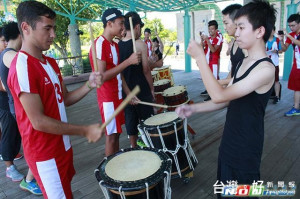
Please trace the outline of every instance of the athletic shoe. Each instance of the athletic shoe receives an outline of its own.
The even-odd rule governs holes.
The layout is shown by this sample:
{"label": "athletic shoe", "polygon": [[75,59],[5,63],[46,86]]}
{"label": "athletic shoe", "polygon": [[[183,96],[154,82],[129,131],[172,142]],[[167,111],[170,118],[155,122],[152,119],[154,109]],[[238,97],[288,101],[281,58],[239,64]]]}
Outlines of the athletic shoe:
{"label": "athletic shoe", "polygon": [[300,110],[293,107],[292,109],[285,113],[285,116],[295,116],[300,115]]}
{"label": "athletic shoe", "polygon": [[209,95],[208,97],[203,100],[206,101],[210,101],[211,99],[211,97]]}
{"label": "athletic shoe", "polygon": [[21,159],[24,157],[22,154],[18,153],[14,159],[14,161]]}
{"label": "athletic shoe", "polygon": [[277,104],[278,103],[280,99],[276,96],[273,98],[273,104]]}
{"label": "athletic shoe", "polygon": [[139,139],[138,137],[137,144],[138,146],[142,148],[143,147],[147,147],[147,146],[140,137]]}
{"label": "athletic shoe", "polygon": [[0,153],[0,160],[4,161],[3,160],[2,155]]}
{"label": "athletic shoe", "polygon": [[11,180],[16,182],[21,181],[24,177],[25,176],[18,171],[16,166],[14,165],[12,165],[6,169],[6,177],[13,179]]}
{"label": "athletic shoe", "polygon": [[28,191],[35,195],[42,195],[42,192],[35,179],[34,178],[31,182],[27,182],[25,181],[27,180],[23,179],[20,184],[21,185],[19,185],[21,189]]}
{"label": "athletic shoe", "polygon": [[208,95],[208,94],[207,90],[204,90],[204,91],[200,93],[200,95],[204,95],[204,96]]}

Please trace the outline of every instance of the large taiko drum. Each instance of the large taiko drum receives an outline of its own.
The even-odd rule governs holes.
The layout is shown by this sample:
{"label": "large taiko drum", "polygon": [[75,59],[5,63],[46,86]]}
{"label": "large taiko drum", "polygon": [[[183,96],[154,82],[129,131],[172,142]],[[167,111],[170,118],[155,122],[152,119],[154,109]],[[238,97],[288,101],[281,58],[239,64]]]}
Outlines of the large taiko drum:
{"label": "large taiko drum", "polygon": [[163,80],[160,80],[153,82],[154,90],[154,92],[162,92],[166,89],[171,87],[171,83],[170,80],[166,79],[161,79]]}
{"label": "large taiko drum", "polygon": [[137,126],[141,134],[143,140],[145,144],[153,148],[161,149],[168,154],[173,161],[172,166],[172,178],[182,177],[186,174],[194,170],[194,168],[198,162],[190,144],[189,139],[187,135],[187,121],[179,118],[175,112],[168,112],[164,113],[158,114],[149,118]]}
{"label": "large taiko drum", "polygon": [[164,104],[164,99],[162,95],[162,92],[166,89],[171,87],[171,81],[167,79],[163,79],[161,80],[155,81],[153,84],[154,88],[155,96],[156,103],[160,104]]}
{"label": "large taiko drum", "polygon": [[159,80],[159,76],[157,71],[151,71],[151,74],[153,81],[154,82]]}
{"label": "large taiko drum", "polygon": [[95,175],[103,192],[106,199],[154,199],[171,199],[171,190],[170,185],[172,160],[161,150],[146,147],[142,149],[134,148],[124,149],[104,159],[95,171]]}
{"label": "large taiko drum", "polygon": [[[163,91],[162,95],[164,99],[165,104],[171,106],[175,106],[183,104],[188,103],[189,100],[187,90],[185,86],[173,86],[175,87],[171,87]],[[168,108],[168,110],[175,110],[175,108]]]}
{"label": "large taiko drum", "polygon": [[158,73],[158,78],[159,80],[164,79],[169,79],[171,81],[171,85],[174,85],[173,75],[171,71],[171,67],[170,65],[167,65],[163,66],[159,68],[154,68],[153,71],[157,71]]}

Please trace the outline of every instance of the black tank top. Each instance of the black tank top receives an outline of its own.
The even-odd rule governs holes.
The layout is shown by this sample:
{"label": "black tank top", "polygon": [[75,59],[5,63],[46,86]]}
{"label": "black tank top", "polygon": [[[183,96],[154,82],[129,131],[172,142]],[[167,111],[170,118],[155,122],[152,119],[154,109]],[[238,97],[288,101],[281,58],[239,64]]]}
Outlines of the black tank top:
{"label": "black tank top", "polygon": [[4,49],[0,55],[0,76],[3,84],[6,90],[6,92],[1,92],[1,107],[6,110],[7,110],[7,107],[9,107],[10,112],[14,113],[13,97],[12,96],[9,89],[7,84],[7,80],[8,76],[9,68],[7,68],[4,64],[3,59],[3,55],[7,52],[12,50],[15,51],[14,49],[10,48],[6,48],[5,51]]}
{"label": "black tank top", "polygon": [[[254,91],[243,97],[230,101],[227,112],[223,135],[219,151],[219,158],[227,164],[238,169],[250,171],[259,171],[264,139],[264,120],[265,110],[273,88],[272,86],[265,94],[259,94]],[[272,63],[271,58],[264,58],[255,62],[241,77],[237,78],[236,75],[242,63],[242,61],[238,65],[235,73],[234,74],[233,84],[245,78],[260,62],[267,61]]]}
{"label": "black tank top", "polygon": [[[130,90],[131,90],[137,85],[141,86],[140,87],[140,92],[137,97],[141,100],[145,100],[149,101],[149,98],[152,99],[152,96],[150,88],[148,83],[143,72],[143,68],[142,63],[139,63],[139,65],[132,65],[123,70],[122,73],[127,84]],[[133,49],[132,40],[127,40],[129,41],[121,41],[118,43],[119,47],[120,63],[121,63],[125,60],[130,57],[133,52]],[[123,91],[123,97],[126,97],[125,93]]]}
{"label": "black tank top", "polygon": [[[231,66],[231,78],[232,78],[237,66],[239,62],[243,60],[245,56],[241,48],[238,47],[234,55],[233,52],[233,48],[232,46],[230,53]],[[235,41],[234,42],[235,44]],[[234,44],[233,45],[234,47]]]}

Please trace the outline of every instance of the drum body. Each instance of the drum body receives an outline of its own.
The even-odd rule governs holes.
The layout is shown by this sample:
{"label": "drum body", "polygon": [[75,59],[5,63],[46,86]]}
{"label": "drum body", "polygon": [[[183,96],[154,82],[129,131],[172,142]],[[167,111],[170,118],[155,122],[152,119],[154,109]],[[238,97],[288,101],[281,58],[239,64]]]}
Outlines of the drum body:
{"label": "drum body", "polygon": [[146,120],[138,126],[139,130],[141,133],[145,143],[154,148],[161,149],[168,154],[172,161],[172,178],[182,177],[183,175],[192,171],[197,163],[198,162],[194,153],[190,145],[189,140],[187,136],[186,122],[179,118],[175,112],[168,112],[166,113],[162,113],[151,117]]}
{"label": "drum body", "polygon": [[[162,95],[164,99],[166,105],[173,106],[180,105],[188,102],[189,100],[187,91],[185,86],[173,86],[175,87],[171,87],[165,90],[164,90]],[[176,108],[172,108],[173,110]],[[170,110],[171,108],[167,109]]]}
{"label": "drum body", "polygon": [[156,103],[160,104],[164,104],[164,102],[165,104],[164,99],[162,95],[162,92],[166,89],[171,87],[171,83],[170,80],[166,79],[162,79],[162,80],[155,81],[153,84],[154,88],[155,96]]}
{"label": "drum body", "polygon": [[153,70],[158,72],[158,78],[159,80],[164,79],[169,79],[171,81],[171,85],[174,85],[173,76],[171,71],[171,67],[170,65],[166,65],[164,66],[163,66],[159,68],[154,68]]}
{"label": "drum body", "polygon": [[171,87],[171,83],[170,80],[166,79],[162,79],[162,80],[155,81],[153,84],[154,88],[154,92],[162,92],[166,89]]}
{"label": "drum body", "polygon": [[171,159],[162,151],[151,148],[145,148],[141,149],[137,148],[128,148],[120,151],[104,159],[95,171],[95,175],[103,192],[106,199],[119,199],[123,198],[134,199],[171,199],[171,190],[170,185],[171,173]]}

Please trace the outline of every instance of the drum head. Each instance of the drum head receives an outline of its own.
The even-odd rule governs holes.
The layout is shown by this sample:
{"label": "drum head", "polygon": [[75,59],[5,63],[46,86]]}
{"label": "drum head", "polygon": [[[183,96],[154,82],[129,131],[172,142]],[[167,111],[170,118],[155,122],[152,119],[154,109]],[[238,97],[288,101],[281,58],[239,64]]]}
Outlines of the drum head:
{"label": "drum head", "polygon": [[158,71],[151,71],[151,75],[154,76],[158,74]]}
{"label": "drum head", "polygon": [[167,69],[171,67],[170,65],[165,65],[159,68],[155,68],[152,70],[157,71],[158,71]]}
{"label": "drum head", "polygon": [[106,165],[105,170],[106,174],[111,178],[118,181],[134,181],[147,178],[157,172],[161,166],[161,160],[157,154],[151,151],[136,150],[138,151],[131,151],[124,153],[112,158]]}
{"label": "drum head", "polygon": [[148,126],[158,126],[164,124],[169,123],[173,121],[178,119],[178,114],[177,116],[176,112],[168,112],[164,113],[158,114],[149,118],[144,121],[144,124]]}
{"label": "drum head", "polygon": [[161,80],[160,80],[153,82],[153,86],[158,86],[167,84],[171,82],[171,81],[167,79],[163,79]]}
{"label": "drum head", "polygon": [[124,149],[120,151],[115,154],[108,157],[103,160],[95,171],[95,175],[98,181],[106,188],[118,191],[121,186],[123,191],[134,191],[147,188],[145,184],[147,182],[149,186],[156,184],[160,181],[165,177],[165,171],[170,171],[171,167],[171,161],[168,155],[162,151],[157,149],[145,147],[141,149],[139,148],[132,148]]}
{"label": "drum head", "polygon": [[165,90],[164,90],[162,95],[166,97],[167,96],[174,96],[182,93],[186,91],[186,87],[184,86],[173,86],[175,87],[171,87]]}

